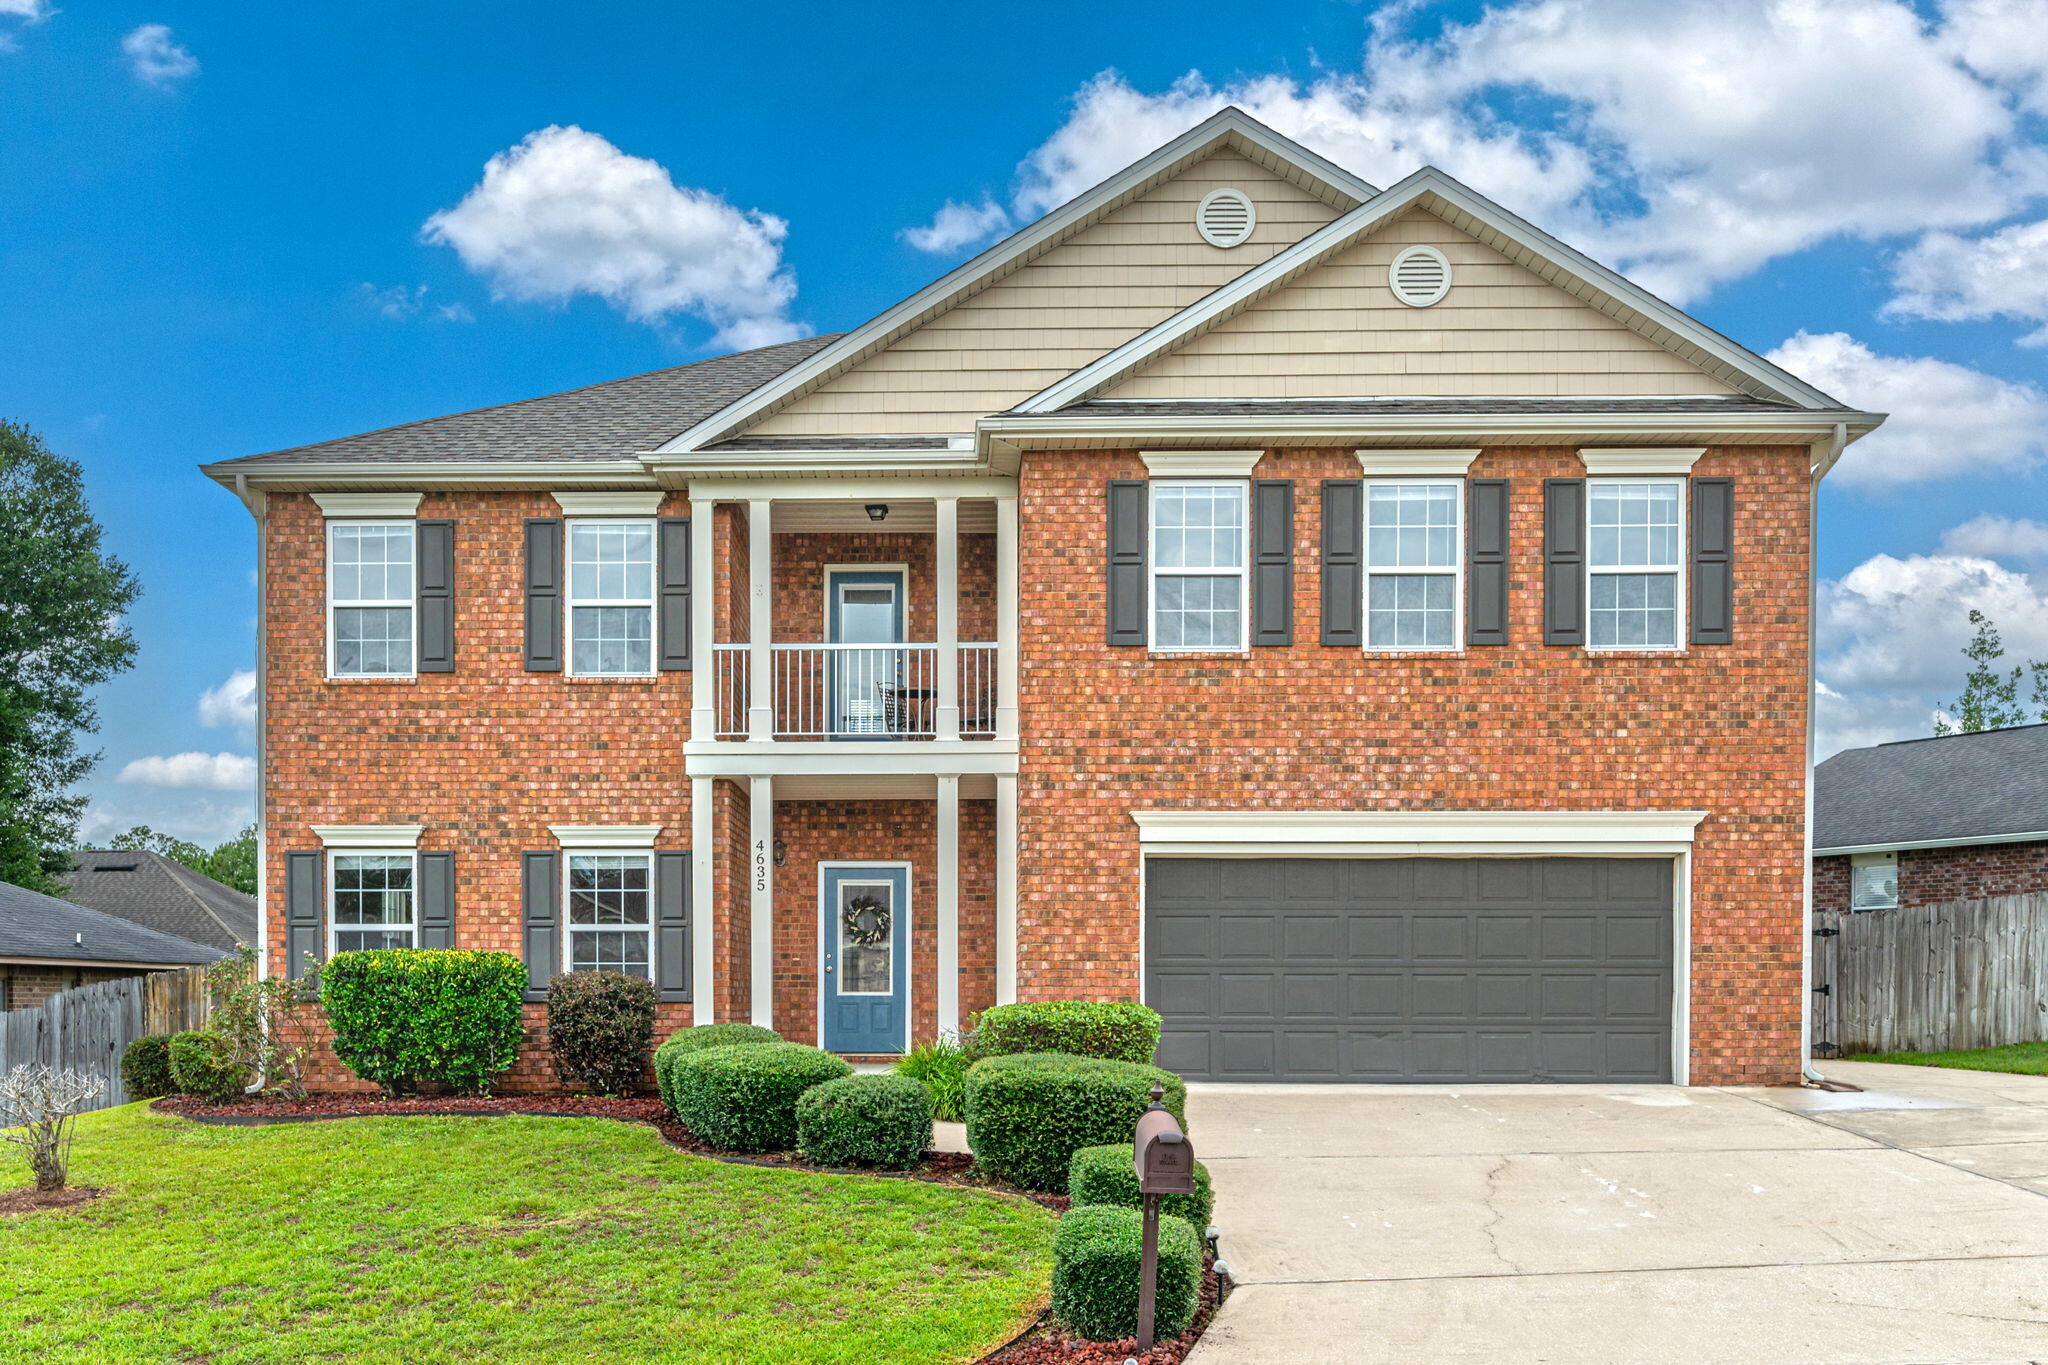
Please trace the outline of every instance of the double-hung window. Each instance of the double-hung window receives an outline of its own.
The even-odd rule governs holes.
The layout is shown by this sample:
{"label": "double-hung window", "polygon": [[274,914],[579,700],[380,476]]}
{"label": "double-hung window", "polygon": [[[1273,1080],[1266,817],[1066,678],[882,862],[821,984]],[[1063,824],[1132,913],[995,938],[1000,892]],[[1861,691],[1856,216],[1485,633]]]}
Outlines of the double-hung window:
{"label": "double-hung window", "polygon": [[1454,479],[1385,479],[1366,483],[1367,519],[1365,542],[1366,648],[1392,650],[1453,650],[1461,637],[1462,482]]}
{"label": "double-hung window", "polygon": [[1899,903],[1898,864],[1896,852],[1878,852],[1851,855],[1851,910],[1864,911],[1897,908]]}
{"label": "double-hung window", "polygon": [[653,640],[656,587],[655,525],[651,520],[593,519],[568,522],[568,621],[570,674],[581,676],[646,676],[654,673]]}
{"label": "double-hung window", "polygon": [[388,852],[335,852],[330,855],[330,918],[333,952],[416,947],[418,932],[416,854],[411,851]]}
{"label": "double-hung window", "polygon": [[415,604],[415,524],[411,521],[329,520],[327,524],[329,609],[330,675],[338,677],[410,677],[415,673],[416,639]]}
{"label": "double-hung window", "polygon": [[1595,649],[1678,649],[1682,637],[1681,570],[1683,559],[1684,480],[1679,478],[1591,479],[1588,485],[1588,647]]}
{"label": "double-hung window", "polygon": [[652,855],[645,852],[570,852],[566,858],[568,921],[564,950],[566,971],[605,970],[643,977],[651,977],[653,915]]}
{"label": "double-hung window", "polygon": [[1160,651],[1237,651],[1245,649],[1249,486],[1244,480],[1152,480],[1150,488],[1152,642]]}

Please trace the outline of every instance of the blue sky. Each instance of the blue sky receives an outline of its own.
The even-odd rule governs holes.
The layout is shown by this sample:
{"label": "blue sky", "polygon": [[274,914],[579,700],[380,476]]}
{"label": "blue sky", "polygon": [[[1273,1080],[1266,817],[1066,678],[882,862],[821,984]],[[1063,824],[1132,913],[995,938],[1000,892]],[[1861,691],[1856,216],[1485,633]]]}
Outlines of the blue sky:
{"label": "blue sky", "polygon": [[[972,5],[244,5],[0,3],[0,408],[82,463],[113,548],[141,574],[139,667],[108,687],[88,835],[143,821],[202,839],[225,835],[248,811],[248,735],[232,679],[252,663],[253,527],[194,465],[671,365],[747,342],[849,326],[1230,100],[1381,184],[1433,162],[1850,401],[1897,413],[1891,429],[1854,451],[1824,496],[1823,720],[1828,747],[1925,732],[1932,708],[1960,684],[1964,610],[1985,606],[2018,651],[2048,657],[2048,221],[2048,0],[1965,0],[1914,7],[1887,0],[1521,0],[1500,6],[1319,4],[1036,5],[1028,18]],[[622,237],[600,221],[610,196],[646,221]]]}

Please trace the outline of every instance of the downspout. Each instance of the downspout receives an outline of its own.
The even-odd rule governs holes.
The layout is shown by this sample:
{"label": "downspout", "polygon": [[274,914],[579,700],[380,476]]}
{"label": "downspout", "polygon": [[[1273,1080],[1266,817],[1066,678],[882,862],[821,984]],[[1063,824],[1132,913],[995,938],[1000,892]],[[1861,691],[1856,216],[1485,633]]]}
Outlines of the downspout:
{"label": "downspout", "polygon": [[[258,783],[255,795],[258,923],[257,950],[259,980],[269,977],[268,937],[269,883],[267,848],[267,668],[267,493],[248,488],[247,475],[236,473],[234,491],[255,520],[257,558],[255,584],[256,605],[254,650],[255,698],[254,744]],[[269,1076],[255,1076],[249,1093],[259,1093],[270,1084]]]}
{"label": "downspout", "polygon": [[1817,646],[1818,604],[1818,507],[1821,482],[1839,459],[1847,443],[1846,423],[1835,423],[1825,453],[1810,471],[1809,518],[1808,702],[1806,717],[1806,753],[1802,920],[1800,1051],[1802,1082],[1821,1087],[1837,1087],[1814,1069],[1812,1062],[1813,934],[1815,923],[1813,859],[1814,773],[1817,742],[1815,719],[1818,699]]}

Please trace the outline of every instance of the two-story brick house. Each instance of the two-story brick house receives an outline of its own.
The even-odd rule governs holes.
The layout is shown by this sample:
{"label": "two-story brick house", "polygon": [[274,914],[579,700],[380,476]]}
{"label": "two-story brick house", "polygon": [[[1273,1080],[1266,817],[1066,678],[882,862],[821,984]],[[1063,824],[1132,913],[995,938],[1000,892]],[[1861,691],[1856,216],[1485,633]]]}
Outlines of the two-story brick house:
{"label": "two-story brick house", "polygon": [[[1801,1065],[1813,488],[1829,462],[1880,418],[1850,410],[1432,169],[1383,191],[1228,110],[856,329],[518,403],[208,466],[256,515],[261,543],[265,937],[274,970],[337,949],[395,943],[492,947],[523,954],[537,989],[558,970],[611,965],[656,978],[667,1024],[748,1018],[852,1055],[887,1055],[1012,998],[1143,997],[1166,1016],[1162,1063],[1215,1079],[1791,1081]],[[537,1047],[514,1080],[543,1081]]]}

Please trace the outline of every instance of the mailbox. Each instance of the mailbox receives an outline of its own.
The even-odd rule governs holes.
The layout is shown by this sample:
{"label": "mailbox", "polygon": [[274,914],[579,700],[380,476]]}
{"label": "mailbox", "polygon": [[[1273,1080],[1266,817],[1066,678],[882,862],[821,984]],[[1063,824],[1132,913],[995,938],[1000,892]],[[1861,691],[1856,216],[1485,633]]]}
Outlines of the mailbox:
{"label": "mailbox", "polygon": [[1174,1116],[1159,1103],[1164,1091],[1155,1085],[1153,1103],[1141,1115],[1136,1126],[1134,1141],[1134,1167],[1142,1195],[1193,1193],[1195,1189],[1193,1149]]}

